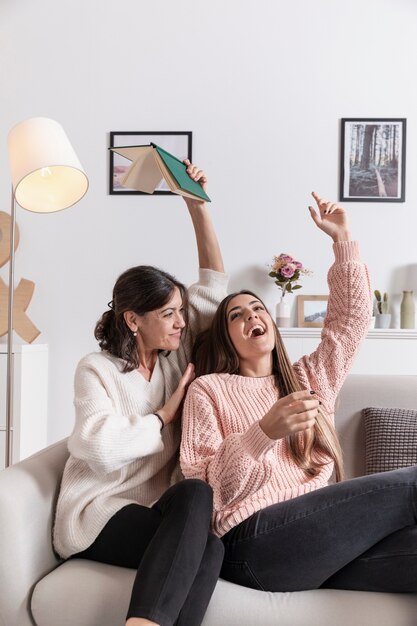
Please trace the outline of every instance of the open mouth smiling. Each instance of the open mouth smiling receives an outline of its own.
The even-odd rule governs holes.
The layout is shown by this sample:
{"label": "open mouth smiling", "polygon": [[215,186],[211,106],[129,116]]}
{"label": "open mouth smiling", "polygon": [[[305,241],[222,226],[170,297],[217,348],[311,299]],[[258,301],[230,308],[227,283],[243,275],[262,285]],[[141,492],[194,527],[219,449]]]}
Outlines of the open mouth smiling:
{"label": "open mouth smiling", "polygon": [[262,325],[258,324],[251,327],[248,332],[247,335],[248,338],[255,337],[263,336],[265,333],[265,329]]}

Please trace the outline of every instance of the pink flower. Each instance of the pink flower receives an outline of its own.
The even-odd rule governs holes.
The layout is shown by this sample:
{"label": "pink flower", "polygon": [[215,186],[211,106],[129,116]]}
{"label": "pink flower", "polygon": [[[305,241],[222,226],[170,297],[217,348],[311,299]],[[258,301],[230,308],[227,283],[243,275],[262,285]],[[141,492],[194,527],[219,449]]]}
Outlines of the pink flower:
{"label": "pink flower", "polygon": [[287,278],[292,278],[295,272],[295,268],[294,265],[290,264],[288,264],[283,267],[282,267],[280,271],[283,276]]}
{"label": "pink flower", "polygon": [[303,275],[307,276],[312,273],[308,269],[304,268],[303,264],[287,254],[282,253],[278,256],[273,256],[273,264],[270,266],[271,270],[268,275],[273,278],[276,284],[282,292],[282,296],[284,296],[286,292],[293,293],[293,290],[300,289],[302,285],[299,285],[300,276]]}

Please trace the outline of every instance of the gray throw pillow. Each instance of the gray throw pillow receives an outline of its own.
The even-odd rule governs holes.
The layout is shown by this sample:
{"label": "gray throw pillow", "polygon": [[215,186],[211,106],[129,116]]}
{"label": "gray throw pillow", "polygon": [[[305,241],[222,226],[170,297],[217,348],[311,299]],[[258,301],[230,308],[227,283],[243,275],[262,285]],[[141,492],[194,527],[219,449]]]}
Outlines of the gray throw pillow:
{"label": "gray throw pillow", "polygon": [[409,409],[368,407],[362,410],[362,415],[365,425],[365,434],[366,474],[392,470],[417,464],[417,411]]}

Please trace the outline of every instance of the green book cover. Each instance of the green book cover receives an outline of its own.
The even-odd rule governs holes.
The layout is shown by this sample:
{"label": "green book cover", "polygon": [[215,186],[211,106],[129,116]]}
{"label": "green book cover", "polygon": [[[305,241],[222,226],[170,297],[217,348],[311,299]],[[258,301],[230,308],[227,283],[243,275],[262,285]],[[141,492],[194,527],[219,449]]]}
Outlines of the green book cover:
{"label": "green book cover", "polygon": [[179,187],[183,190],[194,194],[204,200],[210,202],[210,199],[203,189],[201,185],[190,178],[186,171],[187,166],[176,157],[155,144],[152,144],[155,148],[166,166],[174,177]]}

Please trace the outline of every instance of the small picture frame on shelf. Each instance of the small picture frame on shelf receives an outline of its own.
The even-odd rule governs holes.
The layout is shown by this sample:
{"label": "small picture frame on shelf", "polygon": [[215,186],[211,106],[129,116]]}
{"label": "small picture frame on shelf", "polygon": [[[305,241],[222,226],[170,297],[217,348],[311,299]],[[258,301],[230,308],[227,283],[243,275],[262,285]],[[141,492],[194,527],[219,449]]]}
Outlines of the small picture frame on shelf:
{"label": "small picture frame on shelf", "polygon": [[297,298],[297,307],[298,327],[322,327],[327,310],[328,295],[299,295]]}
{"label": "small picture frame on shelf", "polygon": [[343,118],[341,126],[340,201],[369,202],[405,202],[406,130],[406,118]]}
{"label": "small picture frame on shelf", "polygon": [[[155,144],[172,154],[181,160],[188,158],[192,163],[192,131],[112,131],[110,134],[110,148],[117,147],[122,147]],[[109,195],[148,195],[150,194],[123,186],[122,181],[127,171],[133,163],[130,160],[110,150],[109,151]],[[152,195],[175,195],[170,190],[163,178],[157,188]]]}

